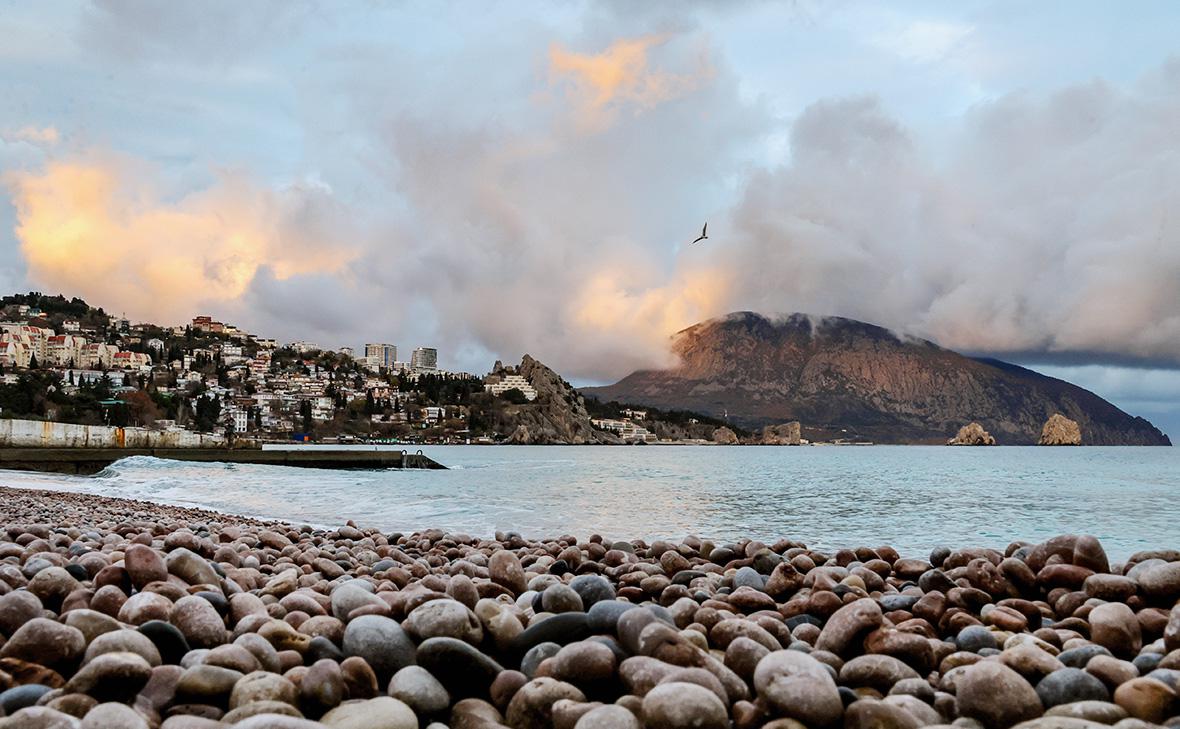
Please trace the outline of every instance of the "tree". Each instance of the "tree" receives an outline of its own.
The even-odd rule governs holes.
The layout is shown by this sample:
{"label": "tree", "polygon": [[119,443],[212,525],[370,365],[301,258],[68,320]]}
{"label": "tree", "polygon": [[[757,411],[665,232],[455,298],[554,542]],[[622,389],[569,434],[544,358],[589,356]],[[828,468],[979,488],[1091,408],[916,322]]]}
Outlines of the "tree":
{"label": "tree", "polygon": [[34,370],[39,368],[39,364],[37,359],[35,353],[30,356],[28,368]]}
{"label": "tree", "polygon": [[312,429],[312,406],[310,400],[302,400],[300,404],[300,412],[302,420],[303,432],[310,433]]}
{"label": "tree", "polygon": [[523,405],[528,403],[529,401],[525,394],[518,388],[512,388],[505,391],[501,394],[501,397],[511,403],[518,405]]}

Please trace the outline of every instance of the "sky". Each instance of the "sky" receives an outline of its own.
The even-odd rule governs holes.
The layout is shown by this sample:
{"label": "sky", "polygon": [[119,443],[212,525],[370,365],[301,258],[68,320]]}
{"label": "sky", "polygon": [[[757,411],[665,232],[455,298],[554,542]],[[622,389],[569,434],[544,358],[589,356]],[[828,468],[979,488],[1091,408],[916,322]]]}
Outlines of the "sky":
{"label": "sky", "polygon": [[[529,352],[577,383],[610,382],[638,368],[667,365],[669,335],[698,321],[738,310],[848,316],[882,325],[971,354],[1005,358],[1087,387],[1176,436],[1180,431],[1180,132],[1180,5],[1169,2],[715,2],[279,1],[172,3],[137,0],[0,2],[0,290],[61,292],[146,322],[181,323],[204,312],[265,336],[357,347],[370,340],[439,348],[442,366],[479,373]],[[709,240],[691,244],[707,220]]]}

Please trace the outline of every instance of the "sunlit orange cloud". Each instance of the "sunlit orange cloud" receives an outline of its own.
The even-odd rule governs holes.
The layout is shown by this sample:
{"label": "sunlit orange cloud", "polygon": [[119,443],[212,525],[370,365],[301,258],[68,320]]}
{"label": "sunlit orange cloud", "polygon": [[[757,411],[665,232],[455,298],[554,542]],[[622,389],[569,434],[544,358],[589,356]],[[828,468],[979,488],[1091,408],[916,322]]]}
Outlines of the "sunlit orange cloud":
{"label": "sunlit orange cloud", "polygon": [[567,95],[577,105],[578,124],[586,130],[595,131],[611,124],[620,108],[628,104],[644,109],[681,96],[695,89],[713,73],[706,60],[702,60],[699,68],[692,73],[675,74],[650,67],[648,57],[651,49],[668,41],[668,36],[649,35],[638,38],[618,40],[599,54],[581,54],[569,51],[555,43],[550,50],[550,69],[555,79],[565,79]]}
{"label": "sunlit orange cloud", "polygon": [[669,345],[671,334],[724,311],[730,292],[730,278],[724,270],[684,270],[665,285],[651,287],[635,287],[631,285],[634,274],[624,268],[607,267],[591,275],[571,302],[570,321],[580,338],[607,346],[625,343],[627,351],[620,356],[626,360],[619,369],[625,373],[639,367],[665,367],[675,364]]}
{"label": "sunlit orange cloud", "polygon": [[59,140],[60,136],[58,131],[55,127],[49,126],[41,128],[33,126],[26,126],[13,130],[0,130],[0,140],[7,142],[26,142],[31,144],[44,145],[56,144]]}
{"label": "sunlit orange cloud", "polygon": [[227,175],[211,188],[173,200],[162,200],[140,171],[110,159],[49,163],[42,171],[14,173],[3,178],[12,192],[17,215],[16,232],[31,281],[47,289],[81,295],[106,307],[137,317],[176,322],[191,317],[204,302],[223,302],[241,297],[262,265],[269,265],[278,279],[313,271],[332,271],[348,260],[337,246],[311,244],[283,234],[281,193],[259,190],[243,180]]}

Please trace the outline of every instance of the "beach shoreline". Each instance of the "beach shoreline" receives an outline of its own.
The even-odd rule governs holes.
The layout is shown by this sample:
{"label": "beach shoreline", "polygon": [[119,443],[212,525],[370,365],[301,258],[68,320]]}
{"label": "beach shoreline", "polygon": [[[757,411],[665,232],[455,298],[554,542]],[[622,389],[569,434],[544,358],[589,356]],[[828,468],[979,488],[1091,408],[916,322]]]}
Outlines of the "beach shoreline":
{"label": "beach shoreline", "polygon": [[920,559],[883,546],[821,551],[796,542],[620,541],[567,536],[538,541],[507,532],[484,538],[435,530],[393,535],[350,523],[327,528],[168,504],[67,491],[0,487],[0,709],[0,727],[212,728],[413,727],[696,728],[927,726],[949,724],[977,728],[1164,724],[1180,713],[1180,552],[1163,545],[1116,565],[1094,537],[1066,535],[1037,544],[1013,543],[1003,550],[946,546]]}

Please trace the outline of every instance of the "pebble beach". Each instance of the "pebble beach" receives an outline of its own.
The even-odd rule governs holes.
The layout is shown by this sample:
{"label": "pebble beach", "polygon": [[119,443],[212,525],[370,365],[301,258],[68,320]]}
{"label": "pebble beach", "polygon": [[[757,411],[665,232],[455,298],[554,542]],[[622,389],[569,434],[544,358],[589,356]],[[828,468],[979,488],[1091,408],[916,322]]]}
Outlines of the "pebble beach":
{"label": "pebble beach", "polygon": [[1112,563],[1098,538],[1078,534],[986,547],[948,544],[920,556],[877,545],[820,551],[794,540],[714,542],[696,537],[651,542],[581,534],[535,539],[513,534],[385,533],[354,522],[323,528],[87,494],[0,488],[0,729],[315,729],[641,729],[748,729],[964,727],[970,729],[1180,726],[1180,551],[1165,544]]}

